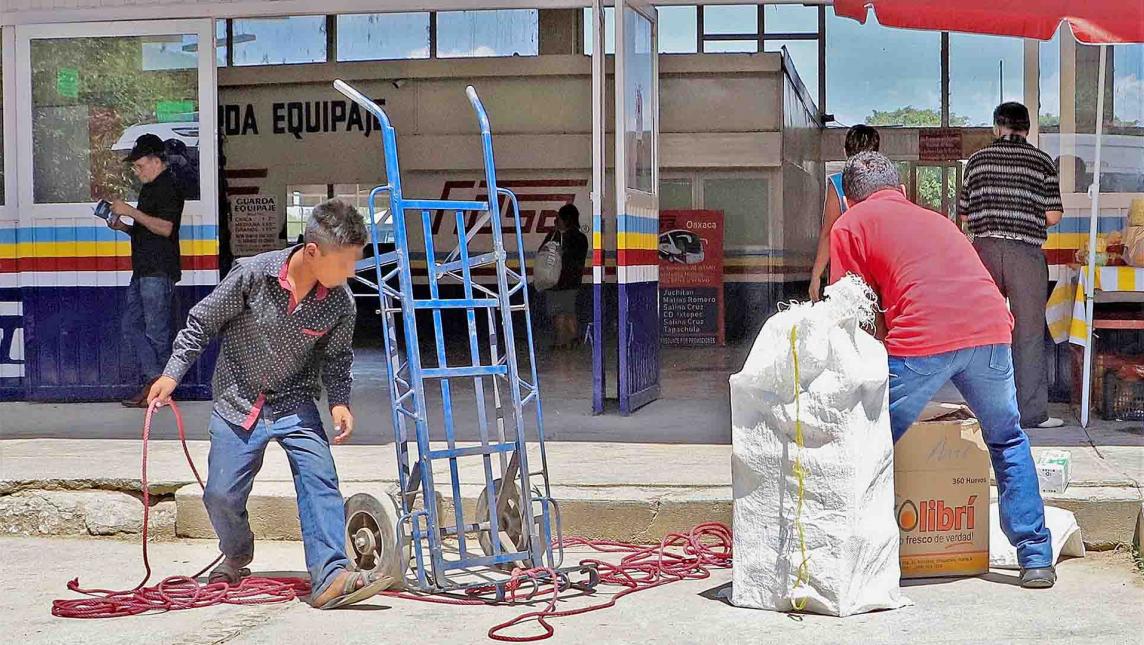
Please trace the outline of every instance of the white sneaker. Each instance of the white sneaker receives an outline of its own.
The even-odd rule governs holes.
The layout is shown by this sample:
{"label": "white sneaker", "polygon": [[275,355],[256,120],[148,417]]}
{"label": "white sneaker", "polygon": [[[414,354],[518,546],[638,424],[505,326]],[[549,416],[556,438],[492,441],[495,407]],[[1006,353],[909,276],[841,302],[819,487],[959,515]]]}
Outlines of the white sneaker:
{"label": "white sneaker", "polygon": [[1047,420],[1035,426],[1040,429],[1050,429],[1063,427],[1064,421],[1059,418],[1049,417]]}

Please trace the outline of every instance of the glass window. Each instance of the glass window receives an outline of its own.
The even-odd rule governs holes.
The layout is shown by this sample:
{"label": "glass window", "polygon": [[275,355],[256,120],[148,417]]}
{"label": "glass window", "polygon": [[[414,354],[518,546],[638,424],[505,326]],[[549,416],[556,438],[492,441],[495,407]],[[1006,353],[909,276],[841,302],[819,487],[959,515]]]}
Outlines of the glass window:
{"label": "glass window", "polygon": [[[614,7],[604,7],[604,21],[605,25],[604,34],[604,49],[607,56],[615,53],[614,46]],[[592,9],[583,9],[584,15],[584,53],[590,55],[592,54],[594,32],[595,24],[592,18]],[[661,47],[662,45],[662,35],[661,37]]]}
{"label": "glass window", "polygon": [[1111,95],[1113,128],[1135,128],[1144,127],[1144,45],[1136,45],[1114,46],[1110,48],[1113,54],[1111,62],[1113,70],[1113,90]]}
{"label": "glass window", "polygon": [[0,206],[5,205],[5,186],[4,163],[4,106],[3,101],[4,97],[3,86],[3,60],[0,56]]}
{"label": "glass window", "polygon": [[[235,37],[233,58],[235,66],[247,66],[312,63],[327,62],[326,41],[326,20],[324,16],[293,16],[289,17],[233,19],[233,30]],[[245,38],[237,38],[241,32]]]}
{"label": "glass window", "polygon": [[[369,220],[369,197],[374,186],[363,184],[333,184],[334,197],[341,199],[354,206],[366,221],[366,225],[371,228]],[[393,243],[393,221],[385,219],[389,216],[389,206],[388,193],[381,193],[376,201],[376,209],[375,218],[378,224],[379,243]]]}
{"label": "glass window", "polygon": [[815,102],[818,102],[819,70],[819,53],[817,40],[765,40],[765,51],[777,52],[786,47],[799,77]]}
{"label": "glass window", "polygon": [[692,209],[692,181],[688,179],[673,178],[660,180],[658,200],[660,209],[665,210]]}
{"label": "glass window", "polygon": [[223,67],[227,66],[227,52],[228,48],[227,39],[227,20],[221,19],[215,21],[216,29],[216,66]]}
{"label": "glass window", "polygon": [[511,10],[439,12],[437,16],[437,55],[442,58],[469,57],[536,56],[538,52],[538,11],[533,9]]}
{"label": "glass window", "polygon": [[1039,50],[1039,104],[1038,118],[1041,132],[1059,132],[1061,111],[1060,90],[1061,79],[1060,74],[1061,33],[1059,29],[1053,39],[1048,42],[1040,43]]}
{"label": "glass window", "polygon": [[624,127],[626,164],[626,185],[628,189],[649,193],[654,192],[653,178],[654,174],[653,135],[655,112],[653,67],[656,54],[652,48],[652,23],[640,13],[632,9],[625,9],[625,32],[630,35],[625,44],[624,69],[626,79]]}
{"label": "glass window", "polygon": [[724,212],[725,232],[725,240],[734,241],[735,246],[770,246],[769,215],[769,181],[762,177],[745,178],[722,178],[704,179],[703,184],[703,207],[707,209],[720,210]]}
{"label": "glass window", "polygon": [[287,204],[286,213],[287,243],[294,244],[303,233],[309,216],[315,206],[328,199],[328,186],[324,184],[316,184],[312,185],[287,185],[286,200]]}
{"label": "glass window", "polygon": [[758,11],[755,5],[709,5],[704,7],[704,35],[731,34],[758,34]]}
{"label": "glass window", "polygon": [[430,48],[430,27],[429,12],[415,13],[365,14],[337,15],[337,61],[353,61],[399,59],[420,59],[429,58]]}
{"label": "glass window", "polygon": [[96,37],[32,40],[30,45],[32,106],[33,192],[35,203],[84,203],[111,196],[134,201],[139,186],[123,156],[141,134],[154,133],[168,143],[169,164],[176,168],[190,199],[198,199],[198,75],[194,55],[186,59],[182,69],[173,65],[184,58],[166,56],[178,41],[179,48],[195,44],[193,36],[149,37]]}
{"label": "glass window", "polygon": [[836,17],[832,9],[828,15],[827,104],[825,111],[833,113],[839,124],[847,126],[862,123],[877,125],[937,126],[941,123],[941,76],[940,33],[886,28],[877,24],[872,13],[865,26],[850,19]]}
{"label": "glass window", "polygon": [[[697,43],[697,11],[695,6],[671,6],[658,8],[658,47],[659,53],[694,53],[698,52]],[[589,39],[589,52],[591,47]]]}
{"label": "glass window", "polygon": [[1023,39],[970,34],[951,33],[949,37],[950,113],[950,126],[992,126],[992,110],[1003,101],[1024,101]]}
{"label": "glass window", "polygon": [[788,5],[764,5],[764,29],[766,34],[818,33],[818,8],[810,6]]}
{"label": "glass window", "polygon": [[[1106,84],[1103,89],[1104,103],[1100,191],[1105,192],[1128,193],[1144,192],[1144,79],[1144,44],[1107,46],[1106,71]],[[1071,144],[1076,158],[1077,192],[1084,192],[1093,181],[1098,112],[1096,108],[1101,47],[1078,44],[1076,48],[1076,70],[1075,111],[1076,133]]]}
{"label": "glass window", "polygon": [[141,67],[142,71],[197,69],[197,36],[191,35],[151,36],[142,41],[142,54]]}

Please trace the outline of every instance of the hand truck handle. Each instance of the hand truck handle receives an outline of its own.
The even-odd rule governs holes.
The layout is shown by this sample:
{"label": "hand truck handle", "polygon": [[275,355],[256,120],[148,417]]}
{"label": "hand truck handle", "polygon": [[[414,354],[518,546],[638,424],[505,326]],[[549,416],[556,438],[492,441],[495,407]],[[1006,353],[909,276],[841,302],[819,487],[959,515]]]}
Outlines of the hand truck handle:
{"label": "hand truck handle", "polygon": [[383,129],[392,129],[390,122],[384,110],[373,101],[351,86],[340,79],[334,80],[334,87],[341,93],[378,118]]}

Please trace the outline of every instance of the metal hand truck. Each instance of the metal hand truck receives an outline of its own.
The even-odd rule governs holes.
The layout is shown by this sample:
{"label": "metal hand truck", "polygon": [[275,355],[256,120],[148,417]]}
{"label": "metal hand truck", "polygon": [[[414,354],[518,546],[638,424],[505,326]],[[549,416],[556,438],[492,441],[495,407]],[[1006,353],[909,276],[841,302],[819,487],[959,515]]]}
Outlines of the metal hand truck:
{"label": "metal hand truck", "polygon": [[[380,302],[398,470],[398,489],[388,496],[354,495],[346,501],[348,555],[360,569],[379,570],[426,593],[493,587],[501,601],[514,568],[548,568],[553,584],[591,588],[597,582],[596,570],[563,566],[558,504],[550,497],[541,406],[526,282],[525,248],[517,199],[512,192],[497,185],[488,115],[473,86],[465,90],[480,126],[487,193],[474,201],[409,199],[402,190],[395,131],[383,108],[340,79],[333,86],[379,120],[387,183],[372,190],[368,201],[374,255],[358,265],[372,267]],[[461,386],[472,385],[480,444],[459,446],[454,408]],[[467,359],[448,361],[442,315],[445,310],[464,311],[468,332]],[[464,459],[483,465],[484,481],[472,512],[463,505],[460,463]],[[376,199],[388,192],[394,251],[379,253]],[[425,392],[430,387],[440,387],[440,416],[445,445],[430,443],[430,409]],[[456,247],[444,257],[438,257],[438,241],[452,245],[447,225],[434,232],[433,213],[443,213],[442,222],[455,221]],[[491,230],[491,252],[470,253],[472,238],[487,225]],[[414,259],[423,253],[428,287],[414,288]],[[428,315],[434,332],[432,348],[423,347],[418,324]],[[495,286],[474,281],[474,270],[495,268]],[[524,330],[527,363],[523,378],[517,348],[519,327]],[[442,297],[442,285],[460,286],[461,297]],[[531,416],[534,420],[531,455],[526,437]],[[505,249],[505,234],[515,238],[515,253]],[[420,244],[409,234],[413,226],[421,226]],[[439,494],[437,486],[443,473],[447,497]],[[509,211],[502,217],[502,202]]]}

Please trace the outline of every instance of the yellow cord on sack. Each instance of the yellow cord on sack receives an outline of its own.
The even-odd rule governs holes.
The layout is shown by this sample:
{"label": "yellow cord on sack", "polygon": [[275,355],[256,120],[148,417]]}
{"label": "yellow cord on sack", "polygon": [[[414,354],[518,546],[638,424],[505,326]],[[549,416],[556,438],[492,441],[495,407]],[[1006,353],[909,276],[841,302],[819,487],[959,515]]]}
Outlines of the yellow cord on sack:
{"label": "yellow cord on sack", "polygon": [[[801,560],[792,594],[808,582],[808,562],[806,542],[804,529],[801,519],[805,490],[805,475],[801,462],[801,453],[804,448],[804,440],[801,421],[800,398],[800,373],[797,346],[797,327],[792,327],[790,337],[794,370],[795,410],[795,441],[798,449],[795,455],[794,472],[797,479],[798,487],[796,513],[794,522],[798,532],[801,554]],[[804,596],[791,601],[795,611],[803,611],[807,604],[808,598]]]}

